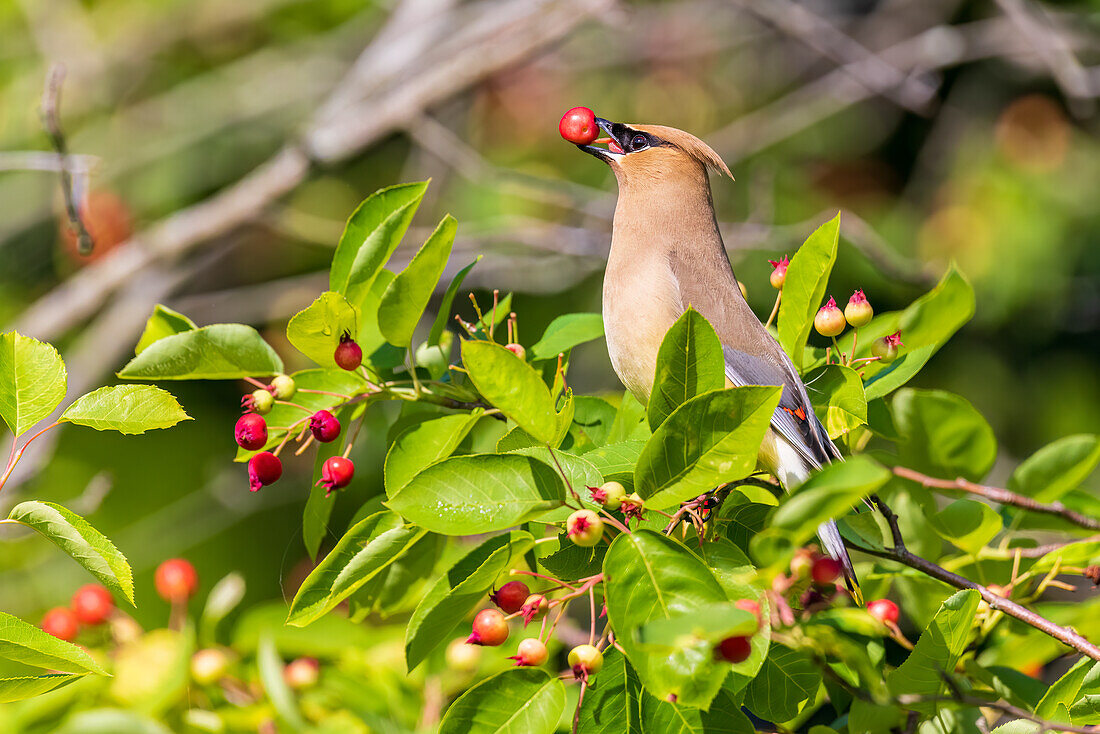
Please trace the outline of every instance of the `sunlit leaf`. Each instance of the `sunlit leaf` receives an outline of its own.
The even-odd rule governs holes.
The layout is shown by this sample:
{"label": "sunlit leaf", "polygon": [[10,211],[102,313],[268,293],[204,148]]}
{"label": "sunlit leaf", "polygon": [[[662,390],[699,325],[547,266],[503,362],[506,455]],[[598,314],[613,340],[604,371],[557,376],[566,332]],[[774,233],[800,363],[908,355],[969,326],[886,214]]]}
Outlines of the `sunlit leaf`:
{"label": "sunlit leaf", "polygon": [[80,679],[83,675],[65,674],[48,674],[46,675],[4,678],[0,678],[0,703],[8,703],[31,698],[61,687]]}
{"label": "sunlit leaf", "polygon": [[647,418],[651,429],[655,431],[673,411],[689,399],[706,392],[723,389],[725,382],[725,365],[721,344],[714,330],[704,317],[689,307],[666,333],[658,352],[654,382],[647,409]]}
{"label": "sunlit leaf", "polygon": [[215,324],[162,338],[151,344],[124,367],[117,375],[125,379],[162,380],[239,379],[274,375],[283,372],[283,362],[254,328],[241,324]]}
{"label": "sunlit leaf", "polygon": [[822,303],[828,281],[837,253],[840,218],[839,212],[834,218],[823,224],[813,232],[790,260],[783,288],[783,294],[777,321],[779,341],[798,369],[802,366],[805,346],[816,314]]}
{"label": "sunlit leaf", "polygon": [[603,337],[604,331],[602,316],[596,313],[577,313],[558,316],[548,325],[540,339],[530,349],[532,360],[556,359],[559,353],[567,353],[576,346]]}
{"label": "sunlit leaf", "polygon": [[900,461],[903,465],[934,476],[952,479],[962,477],[978,482],[991,468],[997,452],[997,446],[991,427],[981,414],[966,400],[951,393],[935,390],[919,390],[907,388],[896,393],[893,402],[895,420],[904,439],[899,447]]}
{"label": "sunlit leaf", "polygon": [[316,298],[309,306],[295,314],[287,324],[287,337],[291,344],[306,356],[318,364],[328,368],[337,368],[334,355],[341,338],[345,332],[354,337],[358,334],[359,312],[341,294],[330,291],[326,291]]}
{"label": "sunlit leaf", "polygon": [[820,667],[810,658],[802,652],[780,645],[773,644],[759,673],[749,684],[746,691],[745,704],[756,715],[771,721],[786,721],[792,718],[799,712],[801,703],[816,694],[822,678]]}
{"label": "sunlit leaf", "polygon": [[533,437],[544,443],[552,443],[557,433],[556,410],[550,391],[537,372],[529,365],[503,346],[483,341],[467,340],[462,343],[462,358],[472,383],[491,405],[499,409]]}
{"label": "sunlit leaf", "polygon": [[158,303],[147,321],[143,332],[135,348],[135,355],[139,354],[152,343],[164,337],[198,328],[194,322],[186,316]]}
{"label": "sunlit leaf", "polygon": [[384,293],[380,303],[377,317],[380,330],[389,343],[402,347],[409,347],[416,326],[443,272],[449,258],[457,229],[457,221],[447,214],[402,272],[397,274]]}
{"label": "sunlit leaf", "polygon": [[1002,518],[987,504],[972,500],[961,499],[953,502],[940,511],[927,517],[931,527],[942,537],[966,552],[975,555],[1003,529]]}
{"label": "sunlit leaf", "polygon": [[284,662],[280,657],[271,636],[265,636],[261,638],[257,654],[257,666],[259,670],[260,680],[269,699],[280,719],[295,731],[305,730],[305,723],[298,708],[294,695],[284,678]]}
{"label": "sunlit leaf", "polygon": [[549,734],[555,731],[565,704],[565,688],[560,680],[537,668],[516,668],[498,673],[469,688],[451,704],[439,725],[439,734]]}
{"label": "sunlit leaf", "polygon": [[56,349],[50,345],[12,331],[0,334],[0,415],[14,435],[18,436],[50,414],[65,396],[67,381],[66,367]]}
{"label": "sunlit leaf", "polygon": [[147,385],[120,385],[100,388],[79,398],[66,409],[59,420],[100,430],[112,430],[131,435],[141,434],[148,430],[167,428],[185,420],[191,420],[173,395],[158,387]]}
{"label": "sunlit leaf", "polygon": [[6,613],[0,612],[0,658],[14,661],[41,668],[79,674],[92,673],[106,676],[106,671],[83,648],[57,638],[45,632],[38,627]]}
{"label": "sunlit leaf", "polygon": [[1009,481],[1008,489],[1029,496],[1040,502],[1051,502],[1059,500],[1066,494],[1077,487],[1092,473],[1100,459],[1100,438],[1091,434],[1066,436],[1040,449],[1017,467]]}
{"label": "sunlit leaf", "polygon": [[830,438],[836,438],[867,422],[867,402],[862,381],[857,373],[852,369],[843,365],[831,364],[814,370],[808,373],[805,380],[816,415],[826,428]]}

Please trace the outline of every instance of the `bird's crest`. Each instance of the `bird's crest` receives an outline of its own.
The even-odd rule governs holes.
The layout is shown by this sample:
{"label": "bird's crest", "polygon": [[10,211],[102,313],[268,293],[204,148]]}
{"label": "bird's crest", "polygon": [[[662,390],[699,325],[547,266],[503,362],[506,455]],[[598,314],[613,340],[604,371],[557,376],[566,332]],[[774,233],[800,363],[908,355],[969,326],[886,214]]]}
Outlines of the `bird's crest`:
{"label": "bird's crest", "polygon": [[713,169],[718,173],[727,175],[730,179],[734,178],[732,173],[720,156],[709,146],[699,138],[691,134],[675,128],[659,125],[640,125],[630,124],[630,128],[652,134],[675,146],[706,167]]}

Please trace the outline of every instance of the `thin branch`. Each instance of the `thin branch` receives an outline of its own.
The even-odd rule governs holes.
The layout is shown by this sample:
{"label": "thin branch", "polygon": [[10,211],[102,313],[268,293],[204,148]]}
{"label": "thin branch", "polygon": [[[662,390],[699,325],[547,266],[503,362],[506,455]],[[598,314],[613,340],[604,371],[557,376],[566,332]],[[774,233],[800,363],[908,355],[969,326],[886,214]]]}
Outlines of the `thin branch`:
{"label": "thin branch", "polygon": [[938,479],[904,467],[894,467],[893,471],[896,476],[916,482],[927,488],[942,490],[967,492],[1003,504],[1014,506],[1033,512],[1057,516],[1081,527],[1092,530],[1100,530],[1100,521],[1072,510],[1060,502],[1044,503],[1006,489],[982,485],[960,478],[952,480]]}
{"label": "thin branch", "polygon": [[88,255],[94,250],[94,241],[81,216],[73,183],[70,157],[65,137],[61,127],[59,113],[61,89],[65,76],[65,66],[59,63],[51,66],[48,72],[42,98],[41,109],[42,122],[53,147],[56,152],[67,216],[71,227],[75,230],[77,236],[78,250],[81,255]]}

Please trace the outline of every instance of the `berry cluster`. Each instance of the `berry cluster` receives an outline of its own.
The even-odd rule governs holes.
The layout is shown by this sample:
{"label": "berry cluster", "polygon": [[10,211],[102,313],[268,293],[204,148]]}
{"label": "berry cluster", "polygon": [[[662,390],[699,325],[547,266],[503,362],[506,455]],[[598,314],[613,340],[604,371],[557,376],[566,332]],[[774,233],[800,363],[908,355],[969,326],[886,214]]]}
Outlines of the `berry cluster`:
{"label": "berry cluster", "polygon": [[[342,428],[339,420],[331,411],[324,409],[315,411],[289,401],[298,392],[317,392],[298,388],[293,378],[287,375],[278,375],[268,385],[249,379],[258,388],[242,399],[242,406],[246,412],[237,420],[234,431],[236,443],[245,450],[258,452],[248,460],[249,489],[254,492],[279,480],[284,472],[279,454],[290,439],[297,433],[297,442],[308,437],[307,442],[331,443],[339,438]],[[325,488],[327,497],[335,490],[348,486],[354,477],[355,465],[347,456],[351,449],[350,442],[342,455],[330,457],[324,462],[317,486]],[[271,450],[264,450],[269,444],[269,429],[264,415],[268,414],[276,403],[301,409],[307,416],[286,427],[275,428],[286,437]],[[338,366],[349,371],[357,371],[362,363],[362,349],[346,331],[342,336],[334,352],[333,359]],[[297,453],[306,449],[304,444]]]}
{"label": "berry cluster", "polygon": [[43,616],[40,626],[46,632],[64,641],[74,641],[81,627],[96,627],[107,622],[115,608],[115,602],[110,592],[103,586],[96,584],[88,584],[78,589],[74,594],[68,607],[56,607],[51,609]]}

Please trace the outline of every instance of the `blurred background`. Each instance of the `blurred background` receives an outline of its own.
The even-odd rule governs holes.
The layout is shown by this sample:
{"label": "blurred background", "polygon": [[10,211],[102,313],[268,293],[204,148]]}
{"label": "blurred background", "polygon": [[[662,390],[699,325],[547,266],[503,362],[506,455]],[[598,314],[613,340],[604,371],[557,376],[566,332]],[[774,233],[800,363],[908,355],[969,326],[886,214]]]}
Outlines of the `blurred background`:
{"label": "blurred background", "polygon": [[[614,121],[670,124],[700,135],[726,159],[738,181],[713,180],[714,193],[731,259],[756,311],[765,317],[774,299],[767,260],[792,252],[814,227],[842,209],[842,247],[830,291],[841,303],[859,286],[879,312],[904,306],[931,286],[954,259],[977,290],[977,315],[929,365],[916,382],[964,394],[989,418],[1001,443],[995,481],[1041,445],[1065,434],[1100,431],[1100,3],[1015,0],[816,0],[694,0],[650,3],[607,0],[157,0],[0,0],[0,326],[56,343],[67,361],[71,397],[106,383],[130,355],[153,304],[165,303],[201,323],[240,321],[256,325],[278,349],[285,345],[285,322],[326,287],[328,264],[346,218],[361,199],[383,185],[432,177],[430,192],[392,267],[401,267],[445,211],[461,223],[450,272],[485,254],[466,282],[490,299],[492,289],[515,293],[521,340],[530,345],[555,314],[598,310],[616,185],[606,166],[561,140],[555,126],[564,110],[581,104]],[[205,589],[230,570],[245,573],[249,602],[284,598],[286,580],[304,573],[300,520],[308,479],[304,475],[250,495],[231,437],[242,384],[168,384],[196,421],[135,438],[64,428],[32,454],[0,498],[0,511],[27,497],[64,502],[110,536],[135,566],[139,622],[163,625],[168,607],[152,594],[151,571],[164,558],[183,555],[196,563]],[[30,617],[66,600],[87,575],[40,537],[0,534],[0,609]],[[358,458],[361,479],[338,500],[335,531],[380,487],[386,416],[380,411]],[[73,189],[96,245],[92,256],[80,256],[67,223],[57,156],[42,101],[70,151]],[[571,381],[582,392],[620,391],[601,341],[577,349]]]}

